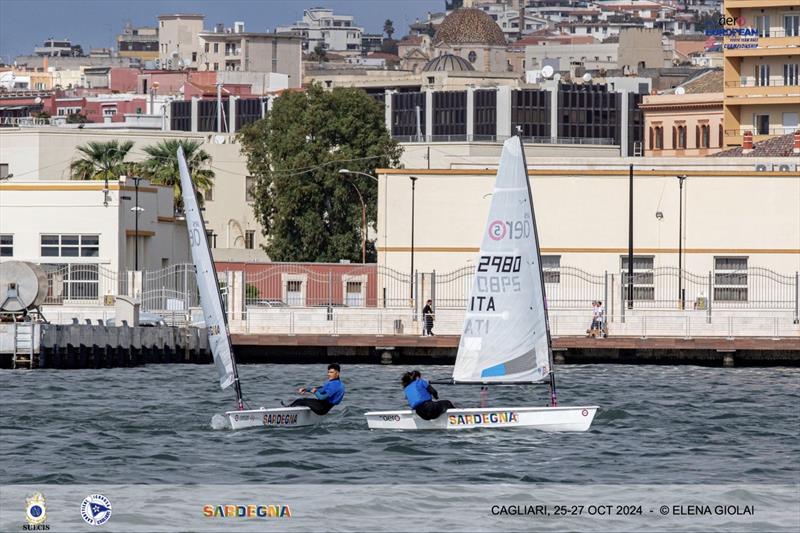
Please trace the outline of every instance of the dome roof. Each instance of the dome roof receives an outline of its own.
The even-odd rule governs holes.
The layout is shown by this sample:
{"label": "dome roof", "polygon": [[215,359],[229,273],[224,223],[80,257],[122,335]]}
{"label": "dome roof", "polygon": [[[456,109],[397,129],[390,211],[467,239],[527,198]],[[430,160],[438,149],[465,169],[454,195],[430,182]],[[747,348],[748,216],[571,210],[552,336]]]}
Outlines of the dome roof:
{"label": "dome roof", "polygon": [[507,44],[503,32],[494,20],[482,10],[473,8],[460,8],[447,15],[439,26],[433,40],[434,44],[458,45],[463,44],[480,44],[494,46],[503,46]]}
{"label": "dome roof", "polygon": [[474,67],[464,58],[451,54],[443,54],[432,59],[426,63],[422,70],[425,72],[434,71],[448,71],[452,72],[463,71],[475,71]]}

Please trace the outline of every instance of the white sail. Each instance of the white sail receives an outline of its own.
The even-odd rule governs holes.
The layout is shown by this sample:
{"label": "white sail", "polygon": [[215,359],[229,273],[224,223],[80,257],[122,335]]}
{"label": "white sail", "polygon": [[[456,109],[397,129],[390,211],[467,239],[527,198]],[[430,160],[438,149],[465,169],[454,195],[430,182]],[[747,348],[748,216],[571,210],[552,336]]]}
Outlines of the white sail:
{"label": "white sail", "polygon": [[182,148],[178,147],[178,156],[181,187],[192,258],[196,271],[197,284],[211,351],[219,375],[221,388],[226,388],[234,383],[234,364],[226,319],[222,306],[218,283],[203,221],[196,198],[196,192],[192,183]]}
{"label": "white sail", "polygon": [[516,136],[505,141],[500,162],[471,292],[468,300],[465,320],[452,378],[459,382],[539,381],[545,379],[550,371],[549,341],[533,209],[521,141]]}

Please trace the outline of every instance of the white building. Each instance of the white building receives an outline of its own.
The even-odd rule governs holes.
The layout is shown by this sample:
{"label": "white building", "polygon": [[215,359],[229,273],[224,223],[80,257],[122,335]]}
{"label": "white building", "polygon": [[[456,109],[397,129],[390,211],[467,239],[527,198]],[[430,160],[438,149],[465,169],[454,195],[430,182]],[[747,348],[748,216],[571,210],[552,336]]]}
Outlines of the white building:
{"label": "white building", "polygon": [[303,19],[290,25],[276,27],[276,33],[288,33],[300,35],[304,38],[303,48],[304,52],[313,52],[317,46],[321,46],[326,50],[338,52],[360,52],[363,27],[355,26],[353,15],[335,15],[332,9],[322,8],[313,8],[304,10]]}

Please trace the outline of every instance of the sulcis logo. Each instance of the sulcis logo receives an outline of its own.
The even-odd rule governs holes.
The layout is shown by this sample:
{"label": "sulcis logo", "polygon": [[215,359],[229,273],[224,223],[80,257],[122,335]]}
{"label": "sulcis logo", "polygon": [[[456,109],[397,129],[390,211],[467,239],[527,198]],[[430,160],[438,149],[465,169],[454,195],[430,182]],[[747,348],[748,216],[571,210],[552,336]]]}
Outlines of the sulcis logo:
{"label": "sulcis logo", "polygon": [[101,494],[93,494],[86,497],[81,504],[80,510],[81,515],[85,522],[93,526],[100,526],[107,522],[110,518],[112,511],[111,503],[106,497]]}
{"label": "sulcis logo", "polygon": [[35,492],[30,497],[26,499],[25,515],[27,523],[22,526],[23,531],[48,531],[51,527],[45,523],[47,518],[46,509],[46,503],[43,494],[39,492]]}

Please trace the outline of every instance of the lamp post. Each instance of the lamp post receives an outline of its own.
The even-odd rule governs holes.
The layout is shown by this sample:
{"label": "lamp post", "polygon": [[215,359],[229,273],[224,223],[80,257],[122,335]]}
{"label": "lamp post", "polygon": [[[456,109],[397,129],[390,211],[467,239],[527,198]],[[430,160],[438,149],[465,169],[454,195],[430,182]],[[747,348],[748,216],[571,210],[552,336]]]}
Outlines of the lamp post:
{"label": "lamp post", "polygon": [[688,177],[685,175],[678,175],[677,177],[679,181],[679,217],[678,256],[678,296],[680,308],[681,310],[685,309],[685,290],[683,286],[682,273],[682,260],[683,250],[682,243],[683,239],[682,226],[682,220],[683,214],[682,210],[683,190],[683,185],[684,181]]}
{"label": "lamp post", "polygon": [[139,245],[138,247],[139,234],[138,227],[139,215],[144,209],[139,206],[139,183],[142,178],[137,176],[132,176],[129,178],[134,180],[135,192],[135,206],[130,210],[135,212],[135,254],[134,252],[135,261],[134,270],[139,272]]}
{"label": "lamp post", "polygon": [[[352,185],[356,192],[362,205],[362,264],[365,264],[366,252],[367,230],[366,213],[366,205],[360,191],[354,183],[348,182]],[[377,178],[369,174],[363,172],[346,169],[339,169],[339,175],[354,174],[368,177],[378,182]]]}
{"label": "lamp post", "polygon": [[410,284],[410,297],[413,302],[414,296],[414,284],[415,280],[414,275],[414,235],[415,213],[415,183],[418,178],[414,176],[410,176],[412,188],[411,220],[411,261]]}

